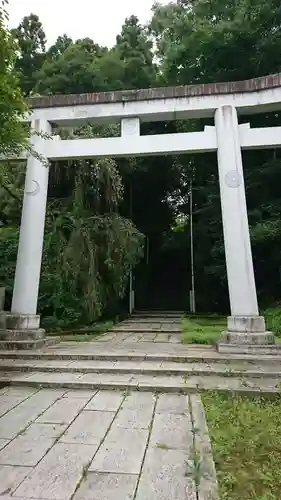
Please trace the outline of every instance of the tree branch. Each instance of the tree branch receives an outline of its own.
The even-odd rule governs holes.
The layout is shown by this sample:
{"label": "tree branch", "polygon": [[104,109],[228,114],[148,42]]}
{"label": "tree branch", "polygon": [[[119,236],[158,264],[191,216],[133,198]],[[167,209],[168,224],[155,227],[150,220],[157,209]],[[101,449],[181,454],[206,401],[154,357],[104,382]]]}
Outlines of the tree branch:
{"label": "tree branch", "polygon": [[21,202],[21,199],[15,194],[5,185],[1,183],[0,186],[4,188],[7,193],[12,197],[19,202]]}

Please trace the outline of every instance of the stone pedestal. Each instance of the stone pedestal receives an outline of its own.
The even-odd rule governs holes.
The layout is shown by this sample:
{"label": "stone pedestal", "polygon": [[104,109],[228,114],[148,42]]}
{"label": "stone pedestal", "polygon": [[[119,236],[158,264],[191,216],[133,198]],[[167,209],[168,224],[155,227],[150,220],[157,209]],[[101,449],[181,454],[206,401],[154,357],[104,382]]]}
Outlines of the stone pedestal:
{"label": "stone pedestal", "polygon": [[0,349],[33,349],[40,348],[50,343],[50,340],[45,337],[45,331],[40,328],[40,316],[36,315],[25,315],[10,313],[4,313],[3,311],[0,327]]}
{"label": "stone pedestal", "polygon": [[[229,316],[227,323],[227,330],[223,332],[220,340],[218,344],[218,352],[240,353],[253,351],[260,352],[265,348],[267,353],[270,351],[270,347],[275,345],[275,340],[272,332],[266,331],[264,318],[261,316]],[[276,349],[272,350],[275,352]]]}

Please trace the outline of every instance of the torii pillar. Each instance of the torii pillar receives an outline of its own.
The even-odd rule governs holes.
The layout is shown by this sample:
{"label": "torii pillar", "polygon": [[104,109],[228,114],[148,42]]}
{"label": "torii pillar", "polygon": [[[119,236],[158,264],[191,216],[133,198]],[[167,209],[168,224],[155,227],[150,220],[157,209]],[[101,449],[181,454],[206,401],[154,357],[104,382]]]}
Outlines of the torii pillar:
{"label": "torii pillar", "polygon": [[256,350],[261,352],[260,347],[274,345],[274,334],[266,331],[264,318],[259,314],[250,239],[246,201],[242,159],[237,112],[234,106],[228,105],[217,109],[215,113],[215,123],[217,139],[217,152],[223,227],[226,262],[231,314],[228,318],[227,331],[223,333],[221,340],[218,345],[218,350],[225,352],[239,352],[247,350],[247,346],[258,346]]}

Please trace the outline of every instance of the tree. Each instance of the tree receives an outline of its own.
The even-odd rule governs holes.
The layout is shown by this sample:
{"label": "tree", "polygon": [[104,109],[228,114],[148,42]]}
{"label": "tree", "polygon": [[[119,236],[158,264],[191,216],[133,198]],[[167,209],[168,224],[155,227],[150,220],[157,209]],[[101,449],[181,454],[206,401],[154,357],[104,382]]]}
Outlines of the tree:
{"label": "tree", "polygon": [[140,24],[136,16],[132,16],[126,19],[122,29],[121,34],[117,36],[116,43],[116,48],[120,58],[124,65],[124,82],[128,88],[146,88],[154,85],[156,73],[156,68],[153,63],[152,43],[149,39],[147,30],[142,26]]}
{"label": "tree", "polygon": [[189,2],[180,0],[176,2],[172,2],[166,6],[156,5],[150,29],[157,43],[157,55],[161,62],[167,83],[182,84],[201,82],[211,82],[244,79],[275,72],[280,71],[281,29],[281,12],[279,0],[211,0],[193,0]]}
{"label": "tree", "polygon": [[74,43],[67,43],[67,47],[53,58],[47,58],[42,67],[36,76],[36,80],[35,91],[42,93],[55,93],[60,94],[94,92],[107,90],[107,79],[100,70],[101,61],[104,57],[108,57],[108,50],[96,44],[90,39],[86,39],[78,40]]}
{"label": "tree", "polygon": [[20,86],[19,75],[15,69],[16,57],[16,45],[10,33],[5,27],[6,15],[4,7],[7,2],[2,1],[0,8],[0,154],[5,155],[12,153],[18,153],[23,147],[27,145],[28,133],[23,122],[23,118],[28,109],[23,97]]}
{"label": "tree", "polygon": [[63,35],[58,37],[55,43],[51,46],[47,52],[47,57],[49,57],[52,59],[56,59],[63,54],[68,47],[73,43],[72,39],[65,34]]}
{"label": "tree", "polygon": [[24,17],[22,21],[17,28],[12,30],[12,33],[18,44],[19,54],[16,63],[16,68],[21,72],[21,86],[24,93],[29,94],[34,89],[35,81],[35,74],[41,67],[45,58],[46,37],[41,23],[37,15],[31,14],[28,16]]}

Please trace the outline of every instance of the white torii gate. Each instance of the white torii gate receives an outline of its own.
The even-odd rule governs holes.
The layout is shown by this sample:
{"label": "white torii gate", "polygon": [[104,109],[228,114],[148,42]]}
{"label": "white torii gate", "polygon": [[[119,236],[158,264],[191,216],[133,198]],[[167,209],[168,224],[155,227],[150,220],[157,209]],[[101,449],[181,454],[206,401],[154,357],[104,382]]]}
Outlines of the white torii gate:
{"label": "white torii gate", "polygon": [[[36,131],[52,135],[52,125],[75,126],[85,123],[104,123],[121,121],[121,136],[112,138],[61,140],[57,135],[47,140],[35,134],[32,139],[35,150],[49,160],[88,158],[107,156],[130,156],[161,155],[217,151],[225,250],[231,313],[228,319],[228,327],[218,346],[220,351],[237,352],[256,346],[259,352],[269,352],[274,343],[274,335],[266,331],[264,318],[259,315],[249,232],[241,150],[246,149],[273,148],[281,147],[281,127],[251,129],[249,124],[238,125],[238,116],[270,111],[281,110],[281,73],[241,82],[237,82],[130,91],[122,91],[94,94],[37,97],[31,99],[32,113],[27,119]],[[6,317],[6,329],[0,336],[8,340],[27,339],[37,340],[43,338],[44,333],[40,328],[40,318],[37,314],[37,307],[48,184],[48,167],[30,155],[27,159],[26,176],[17,263],[11,311]],[[214,126],[206,126],[202,132],[141,136],[140,131],[140,122],[179,120],[214,117]]]}

